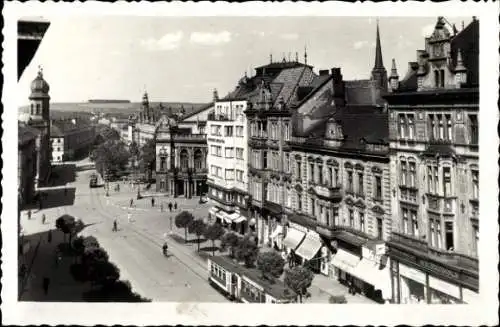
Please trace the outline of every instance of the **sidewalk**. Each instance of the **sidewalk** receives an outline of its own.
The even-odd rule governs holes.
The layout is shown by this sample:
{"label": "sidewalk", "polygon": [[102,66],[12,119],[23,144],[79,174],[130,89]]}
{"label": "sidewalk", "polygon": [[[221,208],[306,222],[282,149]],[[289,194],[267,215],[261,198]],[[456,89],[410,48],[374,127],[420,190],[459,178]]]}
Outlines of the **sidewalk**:
{"label": "sidewalk", "polygon": [[[63,242],[65,234],[55,229],[55,220],[66,212],[65,207],[54,207],[40,210],[32,210],[32,216],[28,221],[26,209],[21,212],[20,222],[24,232],[24,240],[31,243],[29,252],[19,258],[20,263],[24,260],[27,266],[28,275],[26,281],[24,289],[20,288],[24,283],[19,279],[19,288],[18,292],[20,301],[82,301],[82,292],[88,289],[88,285],[76,282],[71,275],[69,268],[72,262],[72,258],[63,257],[57,266],[55,252],[59,243]],[[45,277],[50,279],[48,294],[44,295],[43,284],[43,280]],[[46,216],[46,223],[42,224],[41,220],[44,213]],[[51,230],[52,238],[50,244],[48,241],[49,230]],[[35,246],[40,242],[38,249]]]}

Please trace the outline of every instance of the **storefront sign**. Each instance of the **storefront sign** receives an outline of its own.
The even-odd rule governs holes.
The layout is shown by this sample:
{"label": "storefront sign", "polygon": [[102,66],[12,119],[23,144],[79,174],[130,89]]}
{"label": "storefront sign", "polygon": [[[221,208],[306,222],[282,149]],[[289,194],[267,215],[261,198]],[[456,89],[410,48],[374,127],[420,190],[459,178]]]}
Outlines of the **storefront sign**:
{"label": "storefront sign", "polygon": [[459,279],[460,275],[458,273],[444,267],[428,261],[424,260],[420,260],[420,265],[428,269],[444,276],[448,277],[452,279]]}
{"label": "storefront sign", "polygon": [[456,299],[460,299],[460,291],[459,286],[455,285],[449,283],[434,277],[430,276],[429,277],[429,287],[433,289],[454,297]]}
{"label": "storefront sign", "polygon": [[426,284],[426,277],[425,273],[417,270],[418,269],[411,268],[407,266],[400,263],[399,266],[399,274],[405,277],[418,282],[424,285]]}

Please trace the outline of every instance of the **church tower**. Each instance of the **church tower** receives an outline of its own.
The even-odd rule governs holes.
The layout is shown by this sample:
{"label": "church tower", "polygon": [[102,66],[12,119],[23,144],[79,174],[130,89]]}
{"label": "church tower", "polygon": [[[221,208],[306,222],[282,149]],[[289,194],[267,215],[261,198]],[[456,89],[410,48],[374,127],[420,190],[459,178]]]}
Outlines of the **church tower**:
{"label": "church tower", "polygon": [[375,61],[375,63],[371,73],[371,79],[376,82],[377,88],[383,89],[383,90],[387,91],[388,84],[387,72],[383,64],[383,62],[381,46],[378,21],[377,20],[376,38]]}
{"label": "church tower", "polygon": [[141,108],[143,117],[145,122],[149,122],[150,118],[150,113],[149,102],[148,93],[145,91],[143,95],[142,100]]}
{"label": "church tower", "polygon": [[31,84],[31,93],[29,97],[30,104],[28,125],[39,130],[40,134],[37,144],[37,169],[36,188],[47,182],[50,174],[51,151],[50,136],[50,107],[49,84],[43,79],[43,71],[40,66],[36,77]]}

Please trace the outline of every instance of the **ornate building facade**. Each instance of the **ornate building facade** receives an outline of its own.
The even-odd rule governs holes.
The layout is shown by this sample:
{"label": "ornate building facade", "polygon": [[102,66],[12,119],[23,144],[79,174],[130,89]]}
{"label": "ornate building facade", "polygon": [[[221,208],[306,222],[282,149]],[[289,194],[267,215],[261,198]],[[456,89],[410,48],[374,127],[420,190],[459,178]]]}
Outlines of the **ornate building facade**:
{"label": "ornate building facade", "polygon": [[409,62],[409,70],[400,81],[394,60],[390,78],[391,93],[384,98],[388,101],[390,136],[391,162],[391,180],[393,224],[394,228],[389,244],[389,253],[391,260],[393,299],[394,303],[467,303],[474,302],[478,291],[478,269],[477,246],[479,234],[479,153],[478,126],[479,104],[479,21],[474,18],[470,24],[460,31],[448,23],[445,18],[439,16],[433,34],[425,39],[425,50],[417,50],[417,62]]}

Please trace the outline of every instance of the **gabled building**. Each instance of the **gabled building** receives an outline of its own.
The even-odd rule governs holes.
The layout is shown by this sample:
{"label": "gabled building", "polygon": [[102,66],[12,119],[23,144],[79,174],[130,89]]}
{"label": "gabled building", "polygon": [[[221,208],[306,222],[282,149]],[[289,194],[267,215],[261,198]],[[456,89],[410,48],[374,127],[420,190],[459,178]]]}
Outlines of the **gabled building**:
{"label": "gabled building", "polygon": [[389,80],[391,93],[384,97],[388,103],[391,164],[391,183],[393,232],[388,244],[391,261],[393,296],[394,303],[473,303],[478,293],[478,259],[477,247],[479,235],[479,125],[479,21],[474,18],[471,23],[460,31],[448,23],[444,17],[439,17],[432,34],[425,39],[425,48],[417,51],[417,61],[409,63],[407,73],[400,80],[394,59]]}
{"label": "gabled building", "polygon": [[52,162],[61,162],[71,160],[88,155],[96,136],[95,127],[94,125],[84,119],[78,118],[72,118],[72,119],[50,120],[51,136]]}
{"label": "gabled building", "polygon": [[[320,71],[317,84],[293,107],[293,135],[287,145],[290,150],[289,156],[285,156],[285,166],[291,177],[282,185],[286,201],[282,203],[286,219],[282,224],[284,236],[281,246],[297,263],[308,264],[313,270],[345,283],[350,283],[359,291],[378,301],[383,302],[391,298],[391,288],[388,261],[385,252],[385,243],[391,235],[390,177],[388,131],[388,118],[382,96],[387,93],[387,74],[383,64],[379,31],[377,25],[375,63],[369,80],[344,81],[340,68]],[[271,233],[271,239],[277,234]]]}

